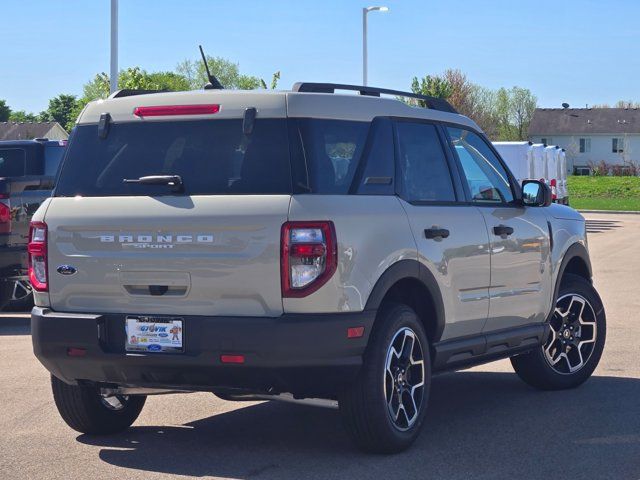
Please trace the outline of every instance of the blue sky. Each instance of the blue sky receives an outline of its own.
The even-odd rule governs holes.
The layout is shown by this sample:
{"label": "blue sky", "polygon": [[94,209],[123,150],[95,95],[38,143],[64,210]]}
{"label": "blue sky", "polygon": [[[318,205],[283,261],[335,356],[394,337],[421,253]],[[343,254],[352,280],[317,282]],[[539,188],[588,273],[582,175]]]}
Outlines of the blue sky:
{"label": "blue sky", "polygon": [[[613,103],[620,99],[640,100],[640,63],[638,59],[640,40],[640,2],[633,0],[456,0],[380,0],[391,12],[369,14],[369,84],[407,90],[412,77],[459,67],[474,82],[492,88],[517,85],[529,88],[538,96],[540,106],[557,107],[565,101],[576,107],[597,103]],[[347,0],[260,0],[120,0],[120,68],[138,65],[150,71],[172,69],[184,58],[197,58],[197,44],[202,43],[208,54],[225,57],[239,63],[242,72],[269,79],[276,69],[282,72],[281,88],[289,88],[296,80],[361,83],[361,9],[367,2]],[[48,99],[60,93],[81,94],[83,84],[100,71],[109,72],[109,0],[1,0],[2,45],[0,49],[0,94],[14,110],[40,111],[46,108]]]}

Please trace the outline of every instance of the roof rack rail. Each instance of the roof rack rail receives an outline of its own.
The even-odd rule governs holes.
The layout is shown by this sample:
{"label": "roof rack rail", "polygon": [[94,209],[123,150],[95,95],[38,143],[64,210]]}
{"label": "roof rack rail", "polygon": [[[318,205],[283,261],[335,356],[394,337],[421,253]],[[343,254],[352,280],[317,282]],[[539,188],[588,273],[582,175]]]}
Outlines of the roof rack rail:
{"label": "roof rack rail", "polygon": [[357,91],[360,95],[380,97],[381,94],[393,95],[417,99],[425,102],[427,108],[452,113],[459,113],[450,103],[443,99],[414,93],[382,88],[342,84],[322,83],[298,82],[293,85],[292,91],[296,92],[319,93],[335,93],[335,90]]}
{"label": "roof rack rail", "polygon": [[109,99],[126,97],[139,95],[159,93],[163,93],[169,91],[165,89],[163,90],[156,90],[134,89],[121,89],[108,96]]}

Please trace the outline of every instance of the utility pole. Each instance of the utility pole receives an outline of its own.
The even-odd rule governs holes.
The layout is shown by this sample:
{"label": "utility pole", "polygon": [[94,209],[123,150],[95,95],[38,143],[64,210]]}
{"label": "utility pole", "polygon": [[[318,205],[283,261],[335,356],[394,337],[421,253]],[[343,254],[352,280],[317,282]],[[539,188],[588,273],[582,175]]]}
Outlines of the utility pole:
{"label": "utility pole", "polygon": [[111,0],[111,26],[110,49],[110,93],[113,93],[118,90],[118,73],[119,75],[118,66],[118,0]]}

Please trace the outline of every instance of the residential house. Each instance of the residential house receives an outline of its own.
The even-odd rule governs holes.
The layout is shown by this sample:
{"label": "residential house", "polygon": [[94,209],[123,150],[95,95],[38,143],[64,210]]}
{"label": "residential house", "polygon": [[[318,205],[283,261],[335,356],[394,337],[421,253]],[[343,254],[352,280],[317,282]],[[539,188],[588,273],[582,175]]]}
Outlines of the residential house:
{"label": "residential house", "polygon": [[0,140],[31,140],[37,138],[47,138],[51,140],[64,140],[68,139],[68,134],[60,124],[56,122],[0,122]]}
{"label": "residential house", "polygon": [[640,165],[640,111],[636,108],[564,108],[558,109],[540,108],[535,111],[529,127],[529,139],[535,143],[545,143],[549,145],[557,145],[565,149],[569,171],[602,162],[613,165],[635,164]]}

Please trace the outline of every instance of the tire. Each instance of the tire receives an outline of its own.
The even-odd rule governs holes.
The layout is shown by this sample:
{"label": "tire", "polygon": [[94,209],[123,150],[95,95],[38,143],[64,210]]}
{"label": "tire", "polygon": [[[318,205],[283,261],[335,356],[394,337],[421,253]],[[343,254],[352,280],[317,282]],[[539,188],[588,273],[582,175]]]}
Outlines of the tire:
{"label": "tire", "polygon": [[576,275],[566,274],[563,278],[555,308],[555,312],[550,321],[549,333],[541,347],[528,353],[512,357],[511,362],[516,373],[526,383],[536,388],[544,390],[556,390],[574,388],[582,384],[590,377],[597,366],[602,354],[606,337],[606,318],[601,299],[590,282]]}
{"label": "tire", "polygon": [[[339,407],[346,429],[360,449],[374,453],[396,453],[407,449],[419,435],[425,416],[430,389],[431,371],[428,340],[424,328],[414,311],[406,305],[392,304],[380,311],[364,355],[363,365],[356,380],[339,398]],[[408,406],[403,410],[397,400],[400,396]],[[411,356],[407,359],[411,337],[419,342],[411,344]],[[397,422],[392,416],[392,410],[397,413]]]}
{"label": "tire", "polygon": [[125,430],[132,425],[139,415],[146,401],[146,396],[117,396],[109,397],[110,401],[116,403],[116,406],[111,406],[103,398],[98,387],[79,385],[68,385],[52,375],[51,380],[52,389],[55,403],[60,414],[69,427],[81,433],[99,435],[114,434]]}

